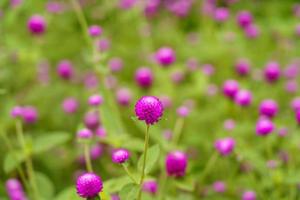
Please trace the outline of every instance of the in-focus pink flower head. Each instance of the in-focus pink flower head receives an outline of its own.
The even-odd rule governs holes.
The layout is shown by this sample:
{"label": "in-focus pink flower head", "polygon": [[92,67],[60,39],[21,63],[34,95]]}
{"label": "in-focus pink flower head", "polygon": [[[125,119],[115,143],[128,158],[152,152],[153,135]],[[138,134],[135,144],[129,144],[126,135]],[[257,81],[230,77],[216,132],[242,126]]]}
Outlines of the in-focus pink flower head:
{"label": "in-focus pink flower head", "polygon": [[235,140],[233,138],[229,137],[225,138],[216,140],[214,145],[216,149],[220,154],[220,155],[225,156],[229,155],[230,154],[231,154],[235,147]]}
{"label": "in-focus pink flower head", "polygon": [[288,80],[287,82],[286,80],[285,86],[285,90],[289,93],[296,93],[298,90],[298,82],[295,80]]}
{"label": "in-focus pink flower head", "polygon": [[84,123],[87,128],[93,130],[98,128],[100,124],[99,114],[98,111],[92,111],[94,110],[87,112],[84,117]]}
{"label": "in-focus pink flower head", "polygon": [[46,8],[49,13],[58,14],[62,13],[62,11],[63,13],[65,9],[65,5],[62,3],[58,1],[51,1],[46,4]]}
{"label": "in-focus pink flower head", "polygon": [[97,37],[101,36],[102,32],[102,28],[100,26],[96,25],[91,25],[88,30],[89,35],[92,37]]}
{"label": "in-focus pink flower head", "polygon": [[248,90],[239,90],[236,95],[235,94],[234,100],[236,104],[241,106],[244,107],[250,106],[252,102],[252,93]]}
{"label": "in-focus pink flower head", "polygon": [[153,80],[154,78],[153,73],[151,69],[147,67],[141,67],[137,69],[135,73],[135,80],[138,85],[143,88],[148,88],[152,86]]}
{"label": "in-focus pink flower head", "polygon": [[254,191],[249,190],[245,191],[242,195],[242,200],[256,200],[256,193]]}
{"label": "in-focus pink flower head", "polygon": [[217,181],[213,183],[213,190],[218,193],[224,193],[226,190],[226,184],[222,181]]}
{"label": "in-focus pink flower head", "polygon": [[114,72],[118,72],[122,70],[123,68],[123,60],[121,58],[115,57],[113,58],[111,58],[108,63],[109,66],[111,71]]}
{"label": "in-focus pink flower head", "polygon": [[176,112],[178,116],[184,118],[188,116],[190,112],[190,109],[186,106],[181,106],[177,108]]}
{"label": "in-focus pink flower head", "polygon": [[162,103],[164,109],[168,109],[168,108],[172,107],[172,100],[169,96],[165,95],[164,96],[160,96],[160,98],[159,98]]}
{"label": "in-focus pink flower head", "polygon": [[105,138],[107,134],[106,130],[103,126],[99,126],[95,131],[95,135],[99,137],[100,138]]}
{"label": "in-focus pink flower head", "polygon": [[250,73],[251,67],[249,61],[246,59],[239,59],[235,65],[235,69],[238,74],[242,76],[248,75]]}
{"label": "in-focus pink flower head", "polygon": [[137,1],[138,0],[119,0],[119,3],[118,4],[121,9],[128,10],[132,8],[136,5]]}
{"label": "in-focus pink flower head", "polygon": [[158,189],[158,183],[154,180],[146,180],[145,182],[144,180],[143,187],[143,191],[151,194],[154,195],[157,193]]}
{"label": "in-focus pink flower head", "polygon": [[266,80],[266,81],[271,83],[275,82],[280,78],[281,72],[279,63],[274,61],[272,61],[267,63],[264,69],[264,76]]}
{"label": "in-focus pink flower head", "polygon": [[68,79],[67,80],[73,77],[74,73],[73,64],[68,60],[63,60],[59,62],[57,66],[57,72],[60,77],[64,79]]}
{"label": "in-focus pink flower head", "polygon": [[97,41],[98,50],[101,52],[105,52],[109,50],[111,46],[111,43],[109,39],[107,38],[101,38],[101,39]]}
{"label": "in-focus pink flower head", "polygon": [[164,3],[165,7],[171,12],[175,15],[179,17],[183,17],[187,16],[191,8],[192,8],[193,0],[165,0]]}
{"label": "in-focus pink flower head", "polygon": [[157,97],[153,96],[143,96],[136,102],[135,107],[135,113],[139,120],[146,121],[144,122],[148,125],[152,125],[157,122],[158,122],[161,117],[162,117],[164,109],[163,110],[163,106],[161,102]]}
{"label": "in-focus pink flower head", "polygon": [[228,20],[229,16],[229,10],[227,8],[223,7],[218,7],[220,8],[216,8],[215,11],[214,15],[214,19],[219,22],[224,22]]}
{"label": "in-focus pink flower head", "polygon": [[185,175],[187,166],[188,164],[188,160],[187,156],[184,152],[180,151],[171,151],[167,156],[165,161],[166,171],[168,175],[168,176],[181,177]]}
{"label": "in-focus pink flower head", "polygon": [[167,67],[174,63],[176,59],[176,57],[175,53],[173,49],[169,47],[161,47],[156,53],[155,57],[157,62],[164,67]]}
{"label": "in-focus pink flower head", "polygon": [[173,83],[178,84],[182,83],[184,81],[185,75],[183,71],[180,71],[178,70],[171,73],[171,79]]}
{"label": "in-focus pink flower head", "polygon": [[95,95],[91,95],[88,100],[88,104],[91,106],[98,106],[103,104],[103,100],[104,101],[102,96],[98,94],[93,94]]}
{"label": "in-focus pink flower head", "polygon": [[43,16],[39,15],[36,14],[36,15],[31,16],[28,21],[27,24],[28,30],[34,35],[41,35],[46,31],[47,25],[47,24]]}
{"label": "in-focus pink flower head", "polygon": [[11,110],[11,112],[10,113],[12,118],[17,118],[22,117],[23,112],[23,108],[20,106],[14,106]]}
{"label": "in-focus pink flower head", "polygon": [[300,96],[298,97],[293,98],[290,104],[291,108],[296,112],[296,111],[300,110]]}
{"label": "in-focus pink flower head", "polygon": [[247,26],[244,29],[245,34],[249,39],[253,39],[257,38],[260,34],[260,30],[258,26],[254,24],[251,24]]}
{"label": "in-focus pink flower head", "polygon": [[232,130],[235,128],[236,124],[235,120],[231,119],[227,119],[224,121],[224,125],[223,125],[225,130],[231,131]]}
{"label": "in-focus pink flower head", "polygon": [[278,129],[277,132],[280,137],[285,137],[288,133],[288,128],[286,127],[282,127]]}
{"label": "in-focus pink flower head", "polygon": [[86,128],[82,129],[77,132],[77,138],[80,139],[89,139],[93,137],[93,132],[90,130]]}
{"label": "in-focus pink flower head", "polygon": [[252,25],[253,19],[252,14],[248,11],[240,11],[237,15],[237,22],[240,27],[244,28],[250,25],[251,23]]}
{"label": "in-focus pink flower head", "polygon": [[130,89],[126,88],[121,88],[116,91],[116,95],[117,103],[118,101],[119,105],[124,106],[129,106],[132,100],[132,93]]}
{"label": "in-focus pink flower head", "polygon": [[72,97],[67,97],[69,98],[64,99],[62,105],[63,110],[65,113],[72,114],[76,112],[77,112],[77,111],[79,107],[79,103],[76,98]]}
{"label": "in-focus pink flower head", "polygon": [[234,99],[235,96],[239,90],[239,85],[237,81],[235,80],[226,80],[223,85],[223,94],[228,97],[232,99]]}
{"label": "in-focus pink flower head", "polygon": [[92,160],[97,160],[103,153],[103,148],[101,144],[95,144],[95,145],[91,147],[90,152],[90,156]]}
{"label": "in-focus pink flower head", "polygon": [[208,76],[212,76],[215,72],[215,67],[213,65],[209,64],[205,64],[201,66],[201,69],[203,73],[204,74]]}
{"label": "in-focus pink flower head", "polygon": [[264,136],[268,135],[273,132],[274,128],[275,128],[273,122],[267,118],[262,118],[258,120],[256,124],[256,134],[260,136]]}
{"label": "in-focus pink flower head", "polygon": [[259,111],[260,115],[272,118],[276,116],[278,112],[278,105],[276,101],[272,99],[266,99],[262,101],[259,107]]}
{"label": "in-focus pink flower head", "polygon": [[126,149],[115,149],[114,151],[113,149],[112,156],[112,161],[115,163],[120,164],[124,163],[129,159],[130,155],[129,151]]}
{"label": "in-focus pink flower head", "polygon": [[101,178],[97,175],[94,173],[84,173],[84,174],[78,177],[76,183],[76,187],[77,193],[80,197],[85,198],[93,198],[97,196],[99,192],[101,192],[103,188],[103,184]]}
{"label": "in-focus pink flower head", "polygon": [[32,106],[26,106],[22,108],[22,115],[23,121],[27,124],[32,124],[36,123],[36,122],[38,118],[38,112],[36,108]]}

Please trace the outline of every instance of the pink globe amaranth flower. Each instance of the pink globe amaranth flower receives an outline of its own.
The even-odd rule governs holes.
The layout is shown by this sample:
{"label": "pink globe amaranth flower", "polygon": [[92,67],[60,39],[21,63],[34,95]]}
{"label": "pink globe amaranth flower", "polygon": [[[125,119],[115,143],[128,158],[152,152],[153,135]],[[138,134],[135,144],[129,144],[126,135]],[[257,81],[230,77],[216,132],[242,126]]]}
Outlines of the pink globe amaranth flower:
{"label": "pink globe amaranth flower", "polygon": [[214,15],[214,19],[219,22],[224,22],[228,20],[229,16],[229,11],[228,9],[224,7],[219,7],[221,8],[216,8],[215,11]]}
{"label": "pink globe amaranth flower", "polygon": [[172,151],[174,152],[170,152],[167,156],[165,162],[166,169],[168,176],[181,177],[185,175],[188,162],[187,156],[184,152],[180,151]]}
{"label": "pink globe amaranth flower", "polygon": [[252,14],[248,11],[240,11],[237,16],[237,22],[240,27],[244,28],[250,25],[251,24],[252,24],[253,19]]}
{"label": "pink globe amaranth flower", "polygon": [[22,5],[23,1],[24,0],[10,0],[10,3],[11,7],[15,8]]}
{"label": "pink globe amaranth flower", "polygon": [[169,130],[164,130],[163,133],[163,137],[167,140],[171,140],[172,138],[173,132],[172,131],[168,129]]}
{"label": "pink globe amaranth flower", "polygon": [[107,75],[105,78],[105,84],[106,88],[110,89],[114,89],[116,88],[118,83],[118,79],[113,75]]}
{"label": "pink globe amaranth flower", "polygon": [[290,93],[296,93],[298,89],[298,84],[296,80],[288,80],[285,84],[285,90]]}
{"label": "pink globe amaranth flower", "polygon": [[176,111],[178,116],[184,118],[188,116],[190,112],[190,109],[186,106],[180,106]]}
{"label": "pink globe amaranth flower", "polygon": [[172,101],[170,97],[168,96],[162,96],[159,98],[163,105],[163,108],[166,109],[170,108],[172,105]]}
{"label": "pink globe amaranth flower", "polygon": [[106,38],[103,38],[101,39],[96,42],[98,47],[98,50],[102,52],[104,52],[109,50],[111,46],[110,40]]}
{"label": "pink globe amaranth flower", "polygon": [[228,119],[224,121],[224,129],[229,131],[234,129],[236,125],[234,120],[232,119]]}
{"label": "pink globe amaranth flower", "polygon": [[205,64],[203,65],[202,65],[201,69],[203,73],[204,74],[208,76],[212,76],[215,72],[215,67],[213,65],[209,64]]}
{"label": "pink globe amaranth flower", "polygon": [[247,190],[249,191],[245,191],[242,196],[242,200],[256,200],[256,193],[253,191]]}
{"label": "pink globe amaranth flower", "polygon": [[103,147],[99,144],[95,144],[97,145],[92,146],[90,150],[90,156],[92,160],[96,160],[101,156],[103,152]]}
{"label": "pink globe amaranth flower", "polygon": [[118,194],[112,194],[111,196],[111,200],[120,200],[120,198]]}
{"label": "pink globe amaranth flower", "polygon": [[218,193],[224,193],[226,190],[226,184],[222,181],[217,181],[213,183],[213,190]]}
{"label": "pink globe amaranth flower", "polygon": [[266,164],[269,169],[274,169],[279,166],[277,165],[279,164],[278,161],[274,160],[268,160]]}
{"label": "pink globe amaranth flower", "polygon": [[288,133],[288,128],[284,127],[280,127],[282,128],[279,128],[277,132],[280,137],[285,137]]}
{"label": "pink globe amaranth flower", "polygon": [[300,124],[300,110],[299,110],[297,111],[296,112],[296,120],[299,126]]}
{"label": "pink globe amaranth flower", "polygon": [[77,132],[77,138],[82,139],[89,139],[93,137],[93,132],[91,130],[84,128],[86,129],[82,129]]}
{"label": "pink globe amaranth flower", "polygon": [[259,111],[260,115],[266,116],[271,118],[277,115],[278,111],[278,107],[277,102],[271,99],[267,99],[262,101],[259,107]]}
{"label": "pink globe amaranth flower", "polygon": [[246,26],[244,29],[245,34],[248,38],[253,39],[257,38],[260,34],[260,30],[258,26],[254,24],[249,24],[251,25]]}
{"label": "pink globe amaranth flower", "polygon": [[222,156],[226,156],[230,154],[234,150],[235,146],[235,140],[233,138],[229,137],[225,138],[216,140],[215,144],[214,145],[216,149]]}
{"label": "pink globe amaranth flower", "polygon": [[164,109],[162,104],[158,98],[153,96],[143,96],[136,102],[135,107],[135,113],[139,120],[146,121],[144,122],[148,125],[152,125],[157,122],[158,122],[161,117],[162,117]]}
{"label": "pink globe amaranth flower", "polygon": [[206,94],[209,96],[215,96],[218,92],[218,87],[214,84],[209,84],[206,89]]}
{"label": "pink globe amaranth flower", "polygon": [[266,81],[271,82],[269,83],[276,82],[280,77],[280,75],[281,73],[279,64],[276,62],[273,61],[268,63],[267,64],[264,69],[264,76],[266,80]]}
{"label": "pink globe amaranth flower", "polygon": [[295,4],[293,7],[293,12],[296,17],[300,17],[300,4]]}
{"label": "pink globe amaranth flower", "polygon": [[35,107],[31,106],[25,106],[24,108],[23,106],[22,113],[22,117],[25,123],[30,124],[32,124],[36,122],[38,118],[38,113]]}
{"label": "pink globe amaranth flower", "polygon": [[84,81],[83,79],[84,84],[87,89],[92,89],[97,87],[99,83],[98,77],[93,73],[89,72],[88,73],[84,75]]}
{"label": "pink globe amaranth flower", "polygon": [[49,13],[51,13],[58,14],[63,12],[65,8],[64,4],[60,3],[62,2],[56,1],[50,1],[52,2],[48,2],[46,5],[46,8]]}
{"label": "pink globe amaranth flower", "polygon": [[101,95],[95,94],[91,96],[90,96],[88,100],[88,104],[92,106],[98,106],[103,104],[103,97]]}
{"label": "pink globe amaranth flower", "polygon": [[16,106],[12,108],[10,113],[12,118],[15,118],[22,117],[23,112],[23,108],[20,106]]}
{"label": "pink globe amaranth flower", "polygon": [[151,17],[155,16],[158,11],[160,4],[160,0],[146,0],[145,6],[144,9],[144,14],[145,16],[150,18]]}
{"label": "pink globe amaranth flower", "polygon": [[251,105],[252,101],[252,93],[250,91],[246,90],[242,90],[238,91],[234,98],[235,103],[241,106],[246,107],[250,105]]}
{"label": "pink globe amaranth flower", "polygon": [[184,72],[182,71],[175,71],[171,73],[171,80],[174,82],[172,83],[179,84],[184,80],[185,76]]}
{"label": "pink globe amaranth flower", "polygon": [[77,193],[80,197],[85,198],[92,198],[97,196],[99,192],[101,192],[103,188],[103,184],[101,178],[97,175],[94,173],[85,173],[77,178],[76,185]]}
{"label": "pink globe amaranth flower", "polygon": [[70,114],[75,113],[78,109],[79,105],[78,101],[74,98],[72,97],[68,97],[70,98],[67,98],[63,101],[62,106],[64,112]]}
{"label": "pink globe amaranth flower", "polygon": [[64,79],[69,79],[73,76],[74,72],[72,63],[68,60],[62,60],[62,62],[61,60],[57,66],[57,72],[60,77]]}
{"label": "pink globe amaranth flower", "polygon": [[299,69],[299,64],[295,63],[291,63],[293,64],[290,64],[286,67],[285,68],[283,72],[284,76],[288,79],[292,79],[297,77],[299,75],[300,67]]}
{"label": "pink globe amaranth flower", "polygon": [[118,4],[120,8],[126,10],[130,9],[136,4],[137,0],[119,0],[119,3]]}
{"label": "pink globe amaranth flower", "polygon": [[39,15],[34,15],[30,17],[27,23],[28,30],[33,34],[36,35],[41,35],[45,32],[46,28],[47,25],[45,20],[43,19],[45,18]]}
{"label": "pink globe amaranth flower", "polygon": [[98,136],[100,138],[105,138],[107,134],[105,128],[101,126],[99,126],[95,131],[96,136]]}
{"label": "pink globe amaranth flower", "polygon": [[169,47],[163,47],[161,48],[156,52],[155,57],[157,62],[161,65],[165,67],[169,66],[175,62],[176,58],[175,53],[173,49]]}
{"label": "pink globe amaranth flower", "polygon": [[15,179],[8,179],[6,182],[6,189],[8,196],[10,199],[11,200],[27,200],[27,198],[23,190],[23,188],[19,180]]}
{"label": "pink globe amaranth flower", "polygon": [[298,24],[295,29],[295,32],[296,36],[300,36],[300,24]]}
{"label": "pink globe amaranth flower", "polygon": [[88,31],[90,36],[93,37],[97,37],[101,35],[102,33],[102,28],[100,26],[96,25],[93,25],[89,27]]}
{"label": "pink globe amaranth flower", "polygon": [[235,65],[235,69],[238,74],[242,76],[248,75],[250,71],[251,68],[250,65],[249,61],[245,59],[240,59],[240,61],[239,59]]}
{"label": "pink globe amaranth flower", "polygon": [[300,110],[300,97],[296,97],[291,101],[290,105],[292,109],[296,112],[296,111]]}
{"label": "pink globe amaranth flower", "polygon": [[189,71],[196,71],[198,69],[199,65],[198,61],[196,60],[198,59],[193,58],[189,58],[186,63],[186,65]]}
{"label": "pink globe amaranth flower", "polygon": [[114,72],[118,72],[122,70],[123,66],[123,60],[120,58],[114,57],[116,58],[111,58],[108,63],[109,66],[111,71]]}
{"label": "pink globe amaranth flower", "polygon": [[239,90],[239,85],[237,81],[233,80],[228,80],[224,82],[223,87],[223,91],[224,95],[232,99],[233,99]]}
{"label": "pink globe amaranth flower", "polygon": [[118,103],[123,106],[127,106],[130,105],[132,99],[132,95],[131,91],[127,88],[121,88],[117,90],[116,93],[116,98]]}
{"label": "pink globe amaranth flower", "polygon": [[152,86],[153,80],[153,74],[151,69],[147,67],[141,67],[136,70],[135,77],[136,82],[140,87],[145,88],[150,88],[148,87]]}
{"label": "pink globe amaranth flower", "polygon": [[157,193],[158,189],[158,185],[156,181],[154,180],[146,180],[148,181],[144,181],[143,186],[143,191],[147,192],[153,195],[155,195]]}
{"label": "pink globe amaranth flower", "polygon": [[179,17],[183,17],[187,16],[192,6],[193,0],[165,0],[164,3],[166,9],[173,13],[175,15]]}
{"label": "pink globe amaranth flower", "polygon": [[269,134],[274,130],[274,126],[272,121],[266,118],[263,118],[259,120],[258,121],[256,125],[256,134],[261,136],[265,136]]}
{"label": "pink globe amaranth flower", "polygon": [[84,117],[84,123],[86,127],[93,130],[99,127],[100,123],[99,114],[97,111],[90,111],[86,113]]}
{"label": "pink globe amaranth flower", "polygon": [[125,162],[129,159],[130,155],[129,151],[125,149],[115,149],[114,151],[113,149],[112,156],[112,160],[114,163],[121,164]]}

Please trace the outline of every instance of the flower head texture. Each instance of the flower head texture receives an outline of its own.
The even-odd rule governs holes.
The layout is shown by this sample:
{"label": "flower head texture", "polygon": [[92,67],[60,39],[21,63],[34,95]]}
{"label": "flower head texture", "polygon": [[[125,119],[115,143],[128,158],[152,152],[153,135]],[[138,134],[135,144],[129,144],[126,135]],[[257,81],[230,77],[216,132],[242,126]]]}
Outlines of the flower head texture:
{"label": "flower head texture", "polygon": [[94,173],[85,173],[77,178],[76,185],[77,193],[80,197],[85,198],[92,198],[97,196],[99,192],[101,192],[103,188],[103,184],[101,178],[97,175]]}
{"label": "flower head texture", "polygon": [[256,134],[261,136],[265,136],[269,134],[274,130],[274,126],[272,121],[266,118],[265,118],[258,120],[258,121],[256,125]]}
{"label": "flower head texture", "polygon": [[143,96],[143,97],[139,99],[135,105],[135,113],[139,120],[146,121],[144,122],[148,125],[152,125],[157,122],[158,122],[161,117],[162,117],[164,109],[163,110],[163,106],[161,102],[157,97],[151,96]]}
{"label": "flower head texture", "polygon": [[136,70],[135,77],[136,82],[139,86],[143,88],[147,88],[151,87],[153,80],[153,74],[150,68],[146,67],[141,67]]}
{"label": "flower head texture", "polygon": [[214,145],[216,149],[222,156],[226,156],[230,154],[234,150],[235,146],[235,140],[233,138],[227,137],[228,138],[220,139],[216,140],[216,141]]}
{"label": "flower head texture", "polygon": [[129,159],[130,155],[128,150],[124,149],[117,149],[113,151],[112,154],[112,161],[115,163],[121,164],[125,162]]}
{"label": "flower head texture", "polygon": [[156,194],[158,189],[158,185],[156,181],[154,180],[146,180],[148,181],[144,181],[143,186],[143,191],[147,192],[154,195],[155,194]]}
{"label": "flower head texture", "polygon": [[27,23],[28,30],[33,34],[36,35],[40,35],[44,33],[46,29],[46,22],[42,16],[38,15],[35,15],[31,16]]}
{"label": "flower head texture", "polygon": [[176,59],[175,53],[173,49],[169,47],[163,47],[161,48],[157,51],[155,56],[158,63],[161,64],[161,65],[166,67],[174,63]]}
{"label": "flower head texture", "polygon": [[237,81],[233,80],[228,80],[224,82],[223,87],[223,91],[224,95],[228,97],[233,99],[237,93],[239,89],[239,85]]}
{"label": "flower head texture", "polygon": [[185,153],[181,151],[173,151],[168,154],[165,161],[166,171],[168,175],[168,176],[181,177],[185,175],[188,162],[188,161],[187,157]]}
{"label": "flower head texture", "polygon": [[273,117],[277,115],[278,111],[278,107],[277,102],[271,99],[267,99],[262,101],[259,107],[259,111],[260,115],[261,115],[272,118]]}

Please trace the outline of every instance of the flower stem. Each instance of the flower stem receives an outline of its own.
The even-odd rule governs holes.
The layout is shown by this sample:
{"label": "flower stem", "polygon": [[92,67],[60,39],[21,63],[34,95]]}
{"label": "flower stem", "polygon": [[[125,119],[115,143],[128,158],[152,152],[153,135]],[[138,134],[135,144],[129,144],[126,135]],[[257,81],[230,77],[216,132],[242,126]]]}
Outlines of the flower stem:
{"label": "flower stem", "polygon": [[122,166],[125,171],[129,177],[134,183],[139,184],[138,182],[133,176],[126,165],[124,164],[122,164]]}
{"label": "flower stem", "polygon": [[28,178],[31,186],[33,197],[33,199],[38,200],[39,200],[39,194],[36,182],[34,170],[33,165],[31,158],[31,152],[27,149],[24,135],[23,131],[22,122],[19,120],[17,120],[16,123],[16,132],[19,143],[24,152],[26,157],[25,162]]}
{"label": "flower stem", "polygon": [[90,150],[89,145],[86,141],[84,144],[84,155],[86,166],[87,171],[89,172],[93,172],[91,161],[90,154]]}
{"label": "flower stem", "polygon": [[184,124],[184,118],[181,118],[181,117],[177,119],[175,124],[173,136],[173,144],[175,144],[175,146],[178,142],[180,138]]}
{"label": "flower stem", "polygon": [[200,179],[200,184],[205,179],[207,175],[211,170],[211,169],[214,165],[217,160],[218,156],[218,153],[216,152],[214,152],[207,163],[201,175],[199,181]]}
{"label": "flower stem", "polygon": [[146,163],[147,153],[149,141],[149,127],[151,126],[147,125],[145,137],[144,154],[143,161],[142,170],[139,186],[140,186],[138,194],[138,198],[136,199],[141,200],[142,190],[142,186],[144,179],[145,175],[145,171]]}

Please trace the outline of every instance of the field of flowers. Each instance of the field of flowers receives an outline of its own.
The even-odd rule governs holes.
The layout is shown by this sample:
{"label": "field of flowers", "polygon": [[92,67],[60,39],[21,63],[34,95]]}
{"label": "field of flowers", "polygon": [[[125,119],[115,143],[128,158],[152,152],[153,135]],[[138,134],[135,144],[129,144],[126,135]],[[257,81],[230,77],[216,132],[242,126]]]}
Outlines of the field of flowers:
{"label": "field of flowers", "polygon": [[300,200],[300,96],[299,90],[300,62],[300,2],[295,0],[57,0],[0,0],[0,200],[7,200],[178,200]]}

